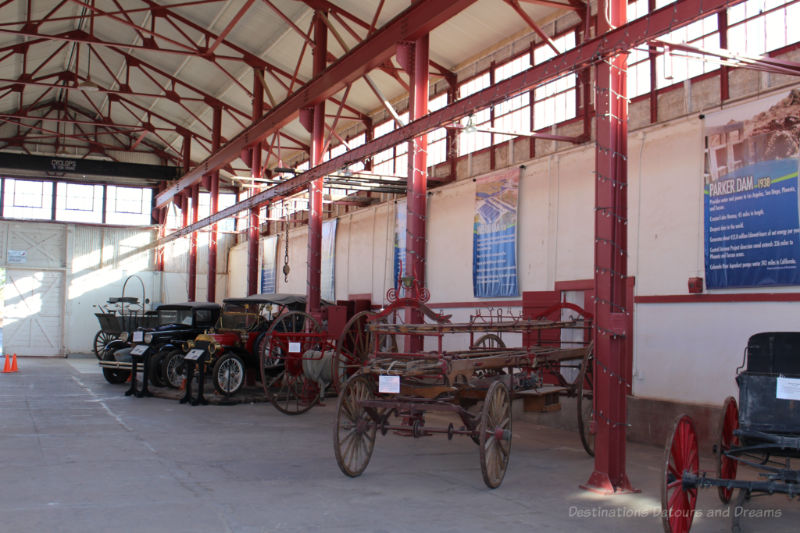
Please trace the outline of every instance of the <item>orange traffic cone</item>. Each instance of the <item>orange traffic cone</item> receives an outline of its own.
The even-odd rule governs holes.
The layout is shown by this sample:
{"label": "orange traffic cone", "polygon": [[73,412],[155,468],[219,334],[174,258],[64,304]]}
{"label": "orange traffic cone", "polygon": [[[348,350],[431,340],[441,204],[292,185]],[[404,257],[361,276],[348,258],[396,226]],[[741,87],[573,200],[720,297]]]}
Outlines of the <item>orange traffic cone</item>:
{"label": "orange traffic cone", "polygon": [[8,354],[5,354],[5,363],[3,371],[3,373],[7,373],[11,372],[10,359]]}
{"label": "orange traffic cone", "polygon": [[18,372],[17,360],[17,356],[16,353],[14,353],[11,365],[11,369],[10,372]]}

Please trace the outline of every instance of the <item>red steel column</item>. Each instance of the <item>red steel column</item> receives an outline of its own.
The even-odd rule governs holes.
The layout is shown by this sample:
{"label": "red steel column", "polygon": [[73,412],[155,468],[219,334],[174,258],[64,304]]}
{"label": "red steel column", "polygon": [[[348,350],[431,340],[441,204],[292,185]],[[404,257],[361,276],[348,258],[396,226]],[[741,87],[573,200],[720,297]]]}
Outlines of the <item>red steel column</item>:
{"label": "red steel column", "polygon": [[[321,287],[321,269],[323,177],[309,183],[308,257],[307,262],[307,300],[306,309],[309,314],[317,317],[320,313]],[[310,157],[310,166],[314,167],[323,162],[324,128],[324,118],[325,101],[314,105],[312,119]],[[314,32],[313,75],[316,77],[326,69],[327,41],[327,28],[319,12],[315,15]]]}
{"label": "red steel column", "polygon": [[[197,261],[197,232],[192,232],[190,238],[189,262],[188,267],[188,301],[195,301],[196,293]],[[199,217],[198,214],[199,193],[200,183],[193,185],[191,189],[192,199],[192,224],[196,223]]]}
{"label": "red steel column", "polygon": [[[216,222],[211,225],[209,237],[208,262],[207,301],[212,302],[216,300],[217,247],[218,227]],[[221,128],[222,108],[216,105],[213,109],[212,136],[212,152],[216,152],[219,148],[221,144]],[[210,173],[210,214],[212,215],[218,212],[219,186],[219,170]]]}
{"label": "red steel column", "polygon": [[[426,240],[427,182],[427,135],[423,134],[409,142],[409,175],[407,189],[407,214],[406,263],[408,271],[405,275],[413,276],[421,288],[425,286]],[[415,120],[428,114],[429,78],[428,68],[429,60],[429,39],[427,34],[416,40],[413,46],[413,55],[409,54],[410,64],[408,68],[411,77],[410,120]],[[423,347],[423,337],[411,337],[409,347],[412,352],[422,351]],[[411,323],[423,323],[423,317],[419,311],[413,310],[406,319]]]}
{"label": "red steel column", "polygon": [[[595,464],[593,472],[584,488],[605,493],[629,492],[633,490],[626,474],[626,409],[625,358],[632,356],[625,351],[626,323],[631,310],[626,309],[627,245],[627,103],[626,80],[627,54],[619,54],[599,63],[596,69],[596,129],[595,266],[595,294],[594,317],[595,357],[594,392]],[[598,36],[626,22],[627,0],[601,0],[598,11]]]}
{"label": "red steel column", "polygon": [[[259,215],[261,206],[257,205],[249,209],[248,242],[248,262],[247,277],[248,295],[259,293],[258,275],[260,224],[260,219]],[[253,98],[252,119],[254,124],[261,117],[263,110],[264,90],[261,84],[264,76],[264,70],[255,68],[253,72]],[[251,175],[254,180],[262,177],[261,160],[261,142],[253,144],[251,155]],[[258,189],[251,189],[251,194],[257,194]]]}

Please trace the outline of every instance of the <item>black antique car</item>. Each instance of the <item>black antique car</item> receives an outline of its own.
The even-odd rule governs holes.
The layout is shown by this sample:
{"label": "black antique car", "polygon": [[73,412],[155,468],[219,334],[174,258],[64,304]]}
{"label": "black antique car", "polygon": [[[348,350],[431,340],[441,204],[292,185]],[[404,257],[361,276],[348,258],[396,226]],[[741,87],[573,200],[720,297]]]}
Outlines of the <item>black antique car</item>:
{"label": "black antique car", "polygon": [[161,304],[156,310],[157,319],[154,328],[140,328],[130,332],[126,331],[122,332],[119,338],[112,341],[105,346],[100,364],[103,369],[104,377],[111,383],[123,383],[129,378],[131,370],[131,349],[137,345],[148,345],[145,356],[149,358],[149,368],[148,377],[153,384],[159,386],[169,385],[166,378],[168,371],[166,364],[170,354],[176,351],[182,354],[181,347],[184,342],[213,327],[220,315],[221,307],[218,303],[200,302]]}

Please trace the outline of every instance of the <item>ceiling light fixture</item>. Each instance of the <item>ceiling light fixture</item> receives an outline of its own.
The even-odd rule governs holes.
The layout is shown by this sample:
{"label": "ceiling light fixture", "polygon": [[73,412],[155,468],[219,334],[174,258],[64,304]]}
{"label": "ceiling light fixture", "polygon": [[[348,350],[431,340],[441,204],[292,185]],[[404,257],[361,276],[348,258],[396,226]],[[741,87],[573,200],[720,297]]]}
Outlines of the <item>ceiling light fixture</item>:
{"label": "ceiling light fixture", "polygon": [[474,123],[473,117],[474,116],[470,115],[467,123],[462,130],[466,133],[473,133],[477,131],[477,127]]}

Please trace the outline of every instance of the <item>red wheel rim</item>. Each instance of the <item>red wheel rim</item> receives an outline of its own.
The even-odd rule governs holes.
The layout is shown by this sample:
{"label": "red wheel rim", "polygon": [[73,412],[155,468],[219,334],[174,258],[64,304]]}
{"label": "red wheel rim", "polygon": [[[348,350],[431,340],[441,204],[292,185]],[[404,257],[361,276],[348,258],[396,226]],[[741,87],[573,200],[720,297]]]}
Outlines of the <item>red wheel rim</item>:
{"label": "red wheel rim", "polygon": [[[725,400],[723,411],[723,416],[720,431],[720,435],[717,452],[718,456],[717,474],[720,479],[736,479],[738,463],[735,459],[725,456],[725,452],[739,445],[738,439],[733,432],[739,427],[738,420],[738,408],[734,398],[730,397]],[[734,489],[719,487],[718,492],[720,500],[724,503],[729,503]]]}
{"label": "red wheel rim", "polygon": [[693,518],[696,505],[697,493],[697,487],[684,489],[682,483],[683,473],[688,472],[695,474],[699,474],[699,461],[697,437],[692,421],[688,416],[683,415],[676,422],[665,452],[665,477],[662,489],[662,519],[666,533],[685,533],[689,531]]}

